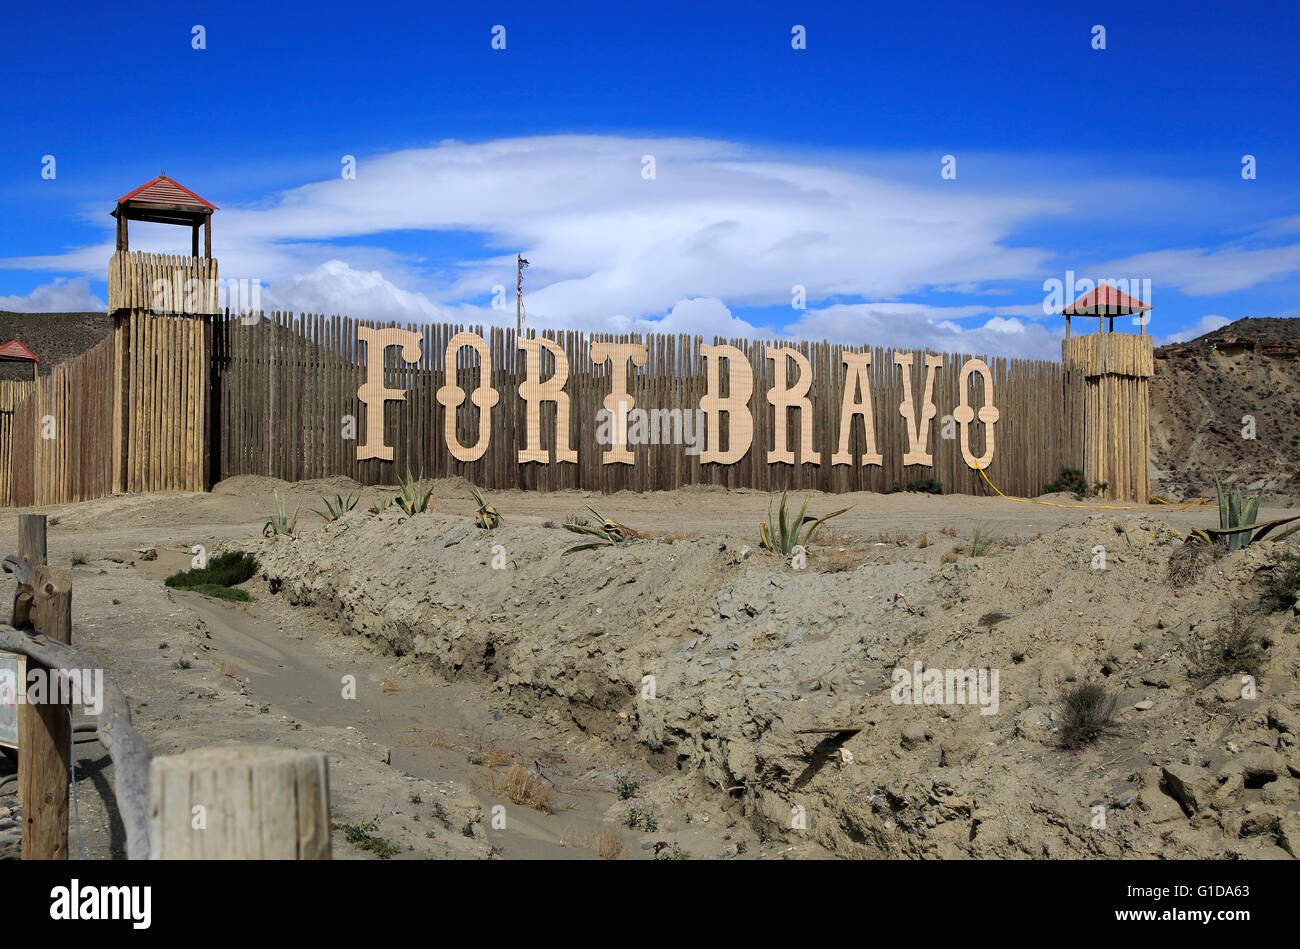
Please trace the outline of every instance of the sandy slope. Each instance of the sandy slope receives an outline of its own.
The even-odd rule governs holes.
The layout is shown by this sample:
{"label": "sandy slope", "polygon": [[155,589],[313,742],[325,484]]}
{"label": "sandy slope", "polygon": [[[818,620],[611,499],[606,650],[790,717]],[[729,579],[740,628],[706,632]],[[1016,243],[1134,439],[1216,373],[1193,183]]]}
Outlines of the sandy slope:
{"label": "sandy slope", "polygon": [[[339,753],[343,820],[364,820],[407,788],[401,771],[455,782],[422,789],[382,831],[415,854],[473,856],[499,845],[506,856],[556,855],[561,839],[618,830],[631,856],[655,840],[678,840],[693,855],[798,856],[1293,856],[1299,839],[1300,639],[1294,617],[1250,613],[1280,545],[1265,543],[1207,566],[1200,580],[1175,590],[1165,576],[1180,531],[1213,521],[1206,508],[1105,511],[968,498],[903,495],[813,496],[810,512],[852,503],[799,570],[756,548],[767,495],[702,488],[659,495],[493,494],[507,524],[491,533],[473,528],[467,486],[454,480],[437,484],[435,514],[364,513],[375,491],[341,522],[326,527],[306,512],[298,541],[260,538],[275,489],[307,508],[345,480],[287,486],[263,478],[234,478],[208,495],[121,497],[52,509],[51,560],[66,563],[75,553],[92,561],[74,569],[80,629],[141,708],[147,738],[162,752],[215,740],[289,740]],[[265,569],[248,587],[258,602],[232,625],[226,608],[163,591],[156,581],[193,543],[255,550]],[[467,764],[489,742],[555,779],[568,808],[555,818],[520,811],[507,839],[485,826],[501,772]],[[1269,644],[1256,698],[1244,699],[1236,675],[1202,679],[1188,649],[1226,623],[1234,602]],[[895,704],[892,671],[923,666],[999,671],[997,713],[966,705]],[[1103,681],[1120,699],[1116,732],[1077,755],[1058,749],[1057,685],[1070,677]],[[562,555],[579,537],[550,525],[589,505],[651,535],[626,547]],[[606,774],[622,766],[652,777],[635,797],[658,815],[656,832],[630,832]],[[439,790],[480,809],[475,840],[457,837],[456,821],[425,838]],[[163,560],[148,569],[103,559],[132,546],[162,546]],[[341,662],[366,685],[364,709],[336,701]],[[984,557],[962,552],[978,528],[1006,540]],[[201,659],[187,672],[172,667],[181,653]],[[834,735],[799,732],[829,725],[857,730]],[[1093,570],[1096,547],[1105,547],[1107,570]],[[643,696],[645,676],[654,676],[655,698]],[[1174,798],[1193,787],[1195,808]]]}

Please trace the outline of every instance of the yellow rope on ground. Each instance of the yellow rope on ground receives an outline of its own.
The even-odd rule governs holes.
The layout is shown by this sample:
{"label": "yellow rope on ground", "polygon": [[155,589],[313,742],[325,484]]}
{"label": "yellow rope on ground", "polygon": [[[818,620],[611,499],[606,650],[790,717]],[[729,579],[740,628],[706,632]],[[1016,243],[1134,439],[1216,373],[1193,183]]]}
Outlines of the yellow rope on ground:
{"label": "yellow rope on ground", "polygon": [[[1097,510],[1131,510],[1162,506],[1170,506],[1168,502],[1158,497],[1153,499],[1157,503],[1141,505],[1101,505],[1067,504],[1055,502],[1049,502],[1036,499],[1018,498],[1006,495],[991,482],[983,468],[976,465],[975,467],[987,484],[1002,498],[1021,503],[1028,503],[1063,508]],[[1199,498],[1195,501],[1178,507],[1177,510],[1185,510],[1194,506],[1211,507],[1218,506],[1201,502],[1205,499]]]}

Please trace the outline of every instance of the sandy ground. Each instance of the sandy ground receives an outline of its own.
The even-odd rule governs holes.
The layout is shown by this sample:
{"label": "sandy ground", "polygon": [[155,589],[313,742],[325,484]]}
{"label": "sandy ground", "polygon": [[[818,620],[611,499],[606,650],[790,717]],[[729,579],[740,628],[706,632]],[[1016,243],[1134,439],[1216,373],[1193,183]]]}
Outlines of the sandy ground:
{"label": "sandy ground", "polygon": [[[364,513],[381,492],[338,479],[294,485],[242,476],[203,494],[125,496],[50,508],[50,562],[73,568],[75,640],[127,691],[140,730],[157,755],[224,742],[283,744],[328,752],[335,823],[354,826],[374,818],[399,857],[594,857],[598,848],[638,859],[676,852],[726,859],[826,856],[1293,856],[1298,834],[1297,631],[1287,616],[1258,617],[1271,662],[1258,699],[1236,702],[1228,680],[1196,678],[1185,641],[1251,592],[1281,547],[1269,543],[1227,558],[1181,590],[1165,581],[1167,562],[1188,528],[1216,523],[1210,508],[1114,510],[1053,495],[1054,506],[997,499],[907,494],[812,496],[810,513],[853,505],[826,527],[802,572],[756,548],[767,494],[706,488],[644,495],[492,493],[507,523],[492,533],[473,529],[469,487],[456,479],[434,484],[434,514]],[[1004,680],[999,714],[890,702],[890,671],[916,659],[929,666],[1000,667]],[[1053,747],[1052,688],[1061,680],[1107,677],[1122,698],[1119,737],[1077,755]],[[188,563],[193,545],[256,552],[264,571],[246,585],[255,602],[237,607],[163,587],[161,578]],[[121,831],[110,801],[111,764],[96,742],[78,746],[79,832],[91,859],[122,855]],[[578,537],[554,526],[589,506],[649,535],[621,549],[561,555]],[[551,814],[511,802],[503,784],[516,762],[556,796]],[[302,508],[298,541],[261,538],[275,490]],[[356,510],[329,527],[309,511],[325,492],[362,492]],[[1170,768],[1204,784],[1199,808],[1186,808],[1170,790]],[[977,531],[999,539],[984,557],[963,552]],[[654,814],[653,830],[627,827],[629,804]],[[334,855],[372,858],[338,831]],[[16,550],[16,517],[0,524],[0,545]],[[1110,829],[1093,832],[1094,807],[1110,809]],[[1099,544],[1109,551],[1108,570],[1089,569]],[[645,675],[655,676],[660,694],[651,701],[641,691]],[[355,675],[357,698],[343,699],[340,682]],[[801,734],[801,730],[843,725],[843,733]],[[1261,519],[1295,512],[1266,506]],[[495,544],[508,567],[491,568]]]}

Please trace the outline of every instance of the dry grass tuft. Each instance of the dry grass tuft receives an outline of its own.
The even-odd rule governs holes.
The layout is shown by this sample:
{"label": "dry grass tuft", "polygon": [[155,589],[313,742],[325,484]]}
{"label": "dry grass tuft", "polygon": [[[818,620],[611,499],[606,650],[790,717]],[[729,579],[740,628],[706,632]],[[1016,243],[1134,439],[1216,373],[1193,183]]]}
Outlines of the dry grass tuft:
{"label": "dry grass tuft", "polygon": [[871,558],[862,551],[852,551],[838,550],[829,552],[826,558],[826,567],[828,572],[851,572],[866,563],[871,562]]}
{"label": "dry grass tuft", "polygon": [[818,529],[810,543],[815,546],[826,548],[831,547],[851,548],[860,545],[859,539],[850,534],[824,527]]}
{"label": "dry grass tuft", "polygon": [[623,838],[618,834],[611,831],[604,831],[593,838],[589,833],[585,833],[580,837],[575,833],[570,833],[561,840],[561,846],[589,850],[595,853],[602,860],[618,860],[624,853]]}
{"label": "dry grass tuft", "polygon": [[700,536],[698,532],[680,530],[676,530],[661,536],[660,541],[664,543],[671,544],[680,541],[684,541],[696,539]]}
{"label": "dry grass tuft", "polygon": [[550,814],[554,814],[557,806],[555,791],[546,785],[542,779],[518,764],[513,764],[508,772],[505,783],[505,791],[510,800],[517,805],[526,806]]}

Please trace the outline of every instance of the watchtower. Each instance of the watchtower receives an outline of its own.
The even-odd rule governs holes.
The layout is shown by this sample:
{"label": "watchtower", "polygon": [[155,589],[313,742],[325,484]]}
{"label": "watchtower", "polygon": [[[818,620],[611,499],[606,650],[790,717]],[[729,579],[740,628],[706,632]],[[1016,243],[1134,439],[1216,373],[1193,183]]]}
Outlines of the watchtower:
{"label": "watchtower", "polygon": [[[109,266],[108,309],[113,317],[113,391],[119,395],[113,407],[113,491],[203,490],[207,485],[210,431],[212,323],[221,302],[216,259],[212,257],[212,216],[218,207],[163,174],[119,197],[111,214],[117,221],[116,249]],[[172,255],[130,251],[129,222],[133,221],[174,225],[190,228],[189,255]],[[199,255],[199,229],[203,229],[203,256]]]}
{"label": "watchtower", "polygon": [[[1066,423],[1087,484],[1105,484],[1105,494],[1112,499],[1147,502],[1149,498],[1150,445],[1149,382],[1154,370],[1153,340],[1144,330],[1152,306],[1104,282],[1065,308],[1066,337],[1062,342],[1062,360],[1065,373]],[[1098,317],[1099,332],[1071,337],[1070,322],[1072,316]],[[1138,314],[1139,334],[1114,332],[1115,316]]]}
{"label": "watchtower", "polygon": [[[120,309],[146,309],[162,313],[216,314],[219,300],[216,262],[211,252],[212,216],[217,207],[164,174],[119,197],[111,214],[116,220],[116,249],[110,264],[108,309],[111,314]],[[158,223],[189,227],[191,231],[190,256],[131,253],[129,246],[129,221]],[[199,229],[203,231],[203,256],[199,255]]]}

